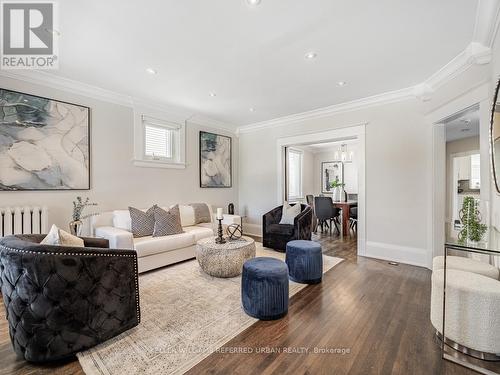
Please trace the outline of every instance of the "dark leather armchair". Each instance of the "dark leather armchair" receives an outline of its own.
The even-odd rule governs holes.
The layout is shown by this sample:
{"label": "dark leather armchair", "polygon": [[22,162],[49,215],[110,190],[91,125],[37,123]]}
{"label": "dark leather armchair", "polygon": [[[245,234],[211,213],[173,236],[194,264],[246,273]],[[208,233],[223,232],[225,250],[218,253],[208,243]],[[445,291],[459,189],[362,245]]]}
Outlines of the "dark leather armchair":
{"label": "dark leather armchair", "polygon": [[131,250],[116,250],[108,249],[108,240],[84,238],[85,248],[39,245],[45,235],[18,235],[0,238],[0,284],[8,320],[10,337],[15,351],[18,356],[32,362],[44,362],[62,359],[94,346],[123,332],[139,324],[140,320],[139,296],[136,252]]}
{"label": "dark leather armchair", "polygon": [[281,219],[283,206],[280,206],[263,215],[263,246],[274,249],[283,252],[285,251],[287,242],[294,240],[311,240],[312,210],[310,206],[301,204],[301,213],[295,217],[293,225],[279,224]]}

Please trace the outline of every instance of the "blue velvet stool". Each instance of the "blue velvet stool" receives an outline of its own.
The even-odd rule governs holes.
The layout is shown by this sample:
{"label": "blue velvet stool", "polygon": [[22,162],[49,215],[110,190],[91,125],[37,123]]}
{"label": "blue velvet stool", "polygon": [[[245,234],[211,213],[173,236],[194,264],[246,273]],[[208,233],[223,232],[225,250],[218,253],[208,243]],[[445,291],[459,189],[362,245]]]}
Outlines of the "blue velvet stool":
{"label": "blue velvet stool", "polygon": [[316,242],[305,240],[295,240],[287,243],[286,248],[286,263],[289,269],[289,276],[292,281],[305,284],[313,284],[320,283],[322,279],[323,269],[323,262],[321,246]]}
{"label": "blue velvet stool", "polygon": [[244,311],[249,315],[260,320],[272,320],[279,319],[286,315],[288,311],[289,290],[288,269],[287,265],[283,261],[269,257],[258,257],[246,261],[243,266],[241,291],[242,289],[242,303]]}

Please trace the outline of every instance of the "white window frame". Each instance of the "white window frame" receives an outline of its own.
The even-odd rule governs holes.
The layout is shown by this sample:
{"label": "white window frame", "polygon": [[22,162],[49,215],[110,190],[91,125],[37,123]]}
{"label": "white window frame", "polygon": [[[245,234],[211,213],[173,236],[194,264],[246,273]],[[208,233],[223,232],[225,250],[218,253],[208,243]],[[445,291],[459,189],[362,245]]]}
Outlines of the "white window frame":
{"label": "white window frame", "polygon": [[[134,155],[133,164],[138,167],[159,168],[169,168],[182,169],[186,167],[185,158],[185,149],[186,125],[184,120],[172,117],[167,114],[156,111],[136,109],[134,113]],[[146,154],[146,139],[145,134],[147,125],[156,127],[169,129],[174,131],[172,135],[172,158],[158,157],[153,157]]]}
{"label": "white window frame", "polygon": [[299,182],[299,195],[297,196],[291,196],[290,193],[290,170],[289,172],[290,166],[289,155],[288,155],[287,166],[287,179],[288,189],[287,187],[288,195],[288,201],[291,202],[297,202],[303,199],[304,199],[303,194],[303,159],[304,155],[303,151],[298,149],[292,148],[288,148],[288,154],[294,153],[300,155]]}

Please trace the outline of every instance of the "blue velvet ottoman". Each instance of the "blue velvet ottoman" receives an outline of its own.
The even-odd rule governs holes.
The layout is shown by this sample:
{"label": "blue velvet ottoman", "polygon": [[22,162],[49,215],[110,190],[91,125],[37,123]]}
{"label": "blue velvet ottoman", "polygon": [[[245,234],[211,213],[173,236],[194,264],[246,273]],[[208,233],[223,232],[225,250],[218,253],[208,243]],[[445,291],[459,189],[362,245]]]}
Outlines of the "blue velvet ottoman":
{"label": "blue velvet ottoman", "polygon": [[242,289],[242,303],[244,311],[249,315],[260,320],[272,320],[279,319],[286,315],[288,311],[289,290],[288,269],[287,265],[283,261],[269,257],[258,257],[246,261],[243,266],[241,291]]}
{"label": "blue velvet ottoman", "polygon": [[313,284],[320,283],[322,279],[323,269],[323,263],[321,245],[313,241],[301,240],[287,242],[286,249],[286,263],[288,266],[290,279],[296,282],[306,284]]}

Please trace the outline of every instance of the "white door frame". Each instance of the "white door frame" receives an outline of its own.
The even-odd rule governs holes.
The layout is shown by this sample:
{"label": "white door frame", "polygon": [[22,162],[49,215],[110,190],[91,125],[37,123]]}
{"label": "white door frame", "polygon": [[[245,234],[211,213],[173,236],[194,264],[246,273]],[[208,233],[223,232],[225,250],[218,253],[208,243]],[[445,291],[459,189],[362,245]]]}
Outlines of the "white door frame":
{"label": "white door frame", "polygon": [[357,138],[359,145],[359,150],[356,158],[358,161],[358,216],[357,233],[358,237],[357,244],[358,247],[357,252],[359,256],[364,256],[366,251],[366,208],[365,161],[365,130],[367,123],[364,123],[321,132],[303,134],[295,136],[280,138],[277,141],[277,205],[283,204],[284,194],[283,170],[285,163],[284,149],[288,146],[294,146],[316,143],[320,143],[345,140]]}
{"label": "white door frame", "polygon": [[[430,195],[428,224],[428,239],[429,247],[427,263],[430,269],[432,265],[432,257],[443,254],[444,248],[445,235],[446,179],[446,146],[444,120],[468,108],[479,105],[480,125],[481,182],[481,200],[488,208],[491,201],[490,190],[491,179],[490,166],[489,137],[490,95],[490,85],[486,83],[474,88],[430,113],[426,117],[426,121],[432,128],[431,173]],[[487,211],[486,216],[489,225],[491,213]]]}

